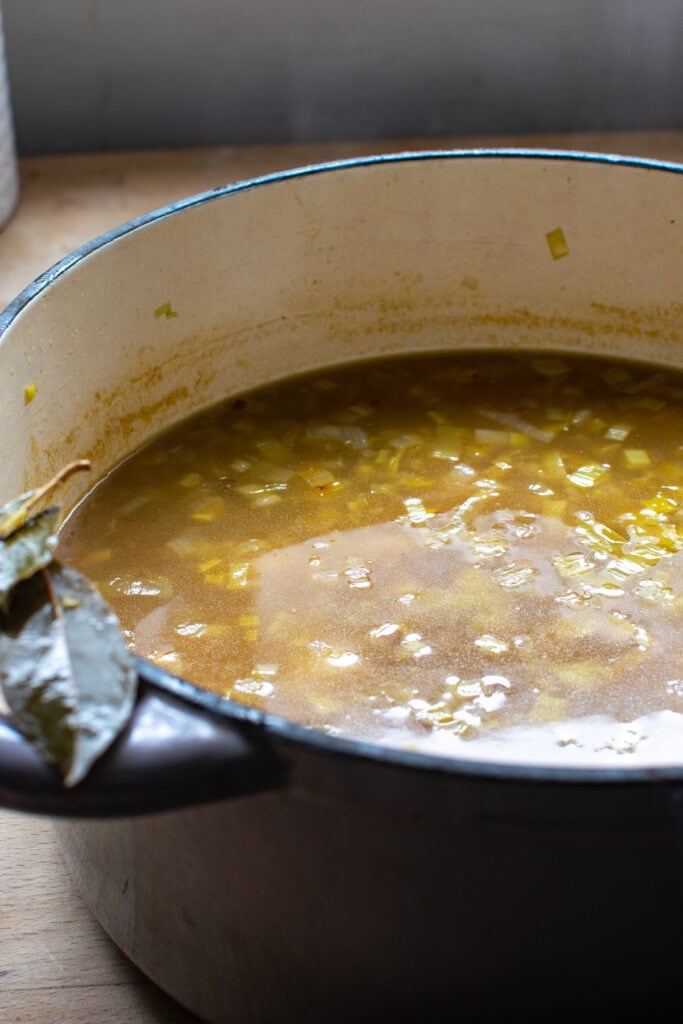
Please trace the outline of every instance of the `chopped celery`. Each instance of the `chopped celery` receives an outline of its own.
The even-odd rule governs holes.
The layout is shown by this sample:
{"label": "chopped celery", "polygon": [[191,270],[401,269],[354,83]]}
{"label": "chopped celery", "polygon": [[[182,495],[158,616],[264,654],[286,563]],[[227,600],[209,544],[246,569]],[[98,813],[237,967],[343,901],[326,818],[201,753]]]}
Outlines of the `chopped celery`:
{"label": "chopped celery", "polygon": [[649,455],[646,450],[640,449],[624,449],[624,458],[627,465],[631,468],[644,468],[651,465],[651,461]]}

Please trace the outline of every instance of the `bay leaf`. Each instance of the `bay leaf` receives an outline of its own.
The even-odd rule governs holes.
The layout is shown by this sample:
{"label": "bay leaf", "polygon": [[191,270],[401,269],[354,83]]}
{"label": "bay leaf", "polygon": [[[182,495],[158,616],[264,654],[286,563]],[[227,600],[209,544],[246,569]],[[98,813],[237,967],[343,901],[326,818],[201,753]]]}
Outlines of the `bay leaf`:
{"label": "bay leaf", "polygon": [[53,506],[42,511],[27,521],[8,536],[0,540],[0,611],[8,612],[10,595],[16,584],[31,577],[40,570],[48,566],[54,557],[54,550],[57,544],[57,529],[59,517],[59,507]]}
{"label": "bay leaf", "polygon": [[94,588],[78,572],[54,562],[50,567],[16,586],[0,635],[0,682],[15,725],[62,774],[66,787],[76,785],[122,730],[132,714],[138,681],[133,658],[123,639],[117,617]]}
{"label": "bay leaf", "polygon": [[0,540],[7,537],[21,527],[30,516],[30,511],[37,492],[33,489],[11,500],[0,507]]}

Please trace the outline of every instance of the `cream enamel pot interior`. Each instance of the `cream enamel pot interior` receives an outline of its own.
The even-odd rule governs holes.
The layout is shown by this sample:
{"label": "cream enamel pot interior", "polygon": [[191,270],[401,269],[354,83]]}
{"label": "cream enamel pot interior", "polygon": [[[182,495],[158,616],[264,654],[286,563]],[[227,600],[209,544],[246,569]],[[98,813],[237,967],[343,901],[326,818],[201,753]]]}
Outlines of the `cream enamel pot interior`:
{"label": "cream enamel pot interior", "polygon": [[[7,722],[0,723],[0,803],[30,812],[55,814],[69,866],[85,899],[111,936],[143,971],[204,1020],[219,1023],[438,1019],[464,1012],[473,1020],[493,1020],[518,1009],[534,1020],[564,1020],[579,1012],[625,1020],[647,1011],[650,1020],[682,980],[678,949],[683,918],[683,760],[663,768],[562,770],[447,761],[334,738],[236,706],[140,662],[142,694],[131,728],[80,787],[66,794]],[[588,351],[683,366],[683,167],[584,154],[484,151],[416,153],[307,168],[217,190],[151,214],[96,240],[46,273],[4,311],[0,325],[0,501],[32,486],[73,457],[90,456],[97,477],[157,429],[232,392],[306,368],[403,350],[489,346]],[[561,227],[569,255],[554,259],[546,235]],[[75,502],[85,484],[79,475],[65,500]],[[37,397],[25,406],[24,386],[35,380]]]}

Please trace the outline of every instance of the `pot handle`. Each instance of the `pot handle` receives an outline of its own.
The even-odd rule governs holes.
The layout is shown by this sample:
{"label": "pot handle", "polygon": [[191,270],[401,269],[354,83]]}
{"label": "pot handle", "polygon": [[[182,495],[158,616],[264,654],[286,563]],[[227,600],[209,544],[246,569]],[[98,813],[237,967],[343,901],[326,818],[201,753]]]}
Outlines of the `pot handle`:
{"label": "pot handle", "polygon": [[166,811],[283,786],[287,766],[257,734],[257,728],[249,723],[238,723],[210,713],[140,679],[140,691],[133,717],[122,734],[92,768],[87,777],[73,788],[65,788],[57,771],[45,762],[30,742],[15,729],[6,717],[0,714],[0,806],[31,813],[78,818],[120,817]]}

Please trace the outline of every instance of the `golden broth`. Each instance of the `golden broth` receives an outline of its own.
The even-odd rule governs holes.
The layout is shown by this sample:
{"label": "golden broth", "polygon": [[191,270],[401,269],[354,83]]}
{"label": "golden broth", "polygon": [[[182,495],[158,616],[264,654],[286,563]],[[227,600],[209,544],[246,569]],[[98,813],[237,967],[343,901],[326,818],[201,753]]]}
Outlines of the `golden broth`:
{"label": "golden broth", "polygon": [[457,756],[564,764],[674,761],[683,737],[683,672],[678,625],[683,594],[683,375],[649,366],[578,357],[531,354],[436,353],[336,368],[262,387],[186,421],[129,458],[92,491],[61,530],[60,558],[89,575],[115,609],[134,651],[205,688],[328,732]]}

